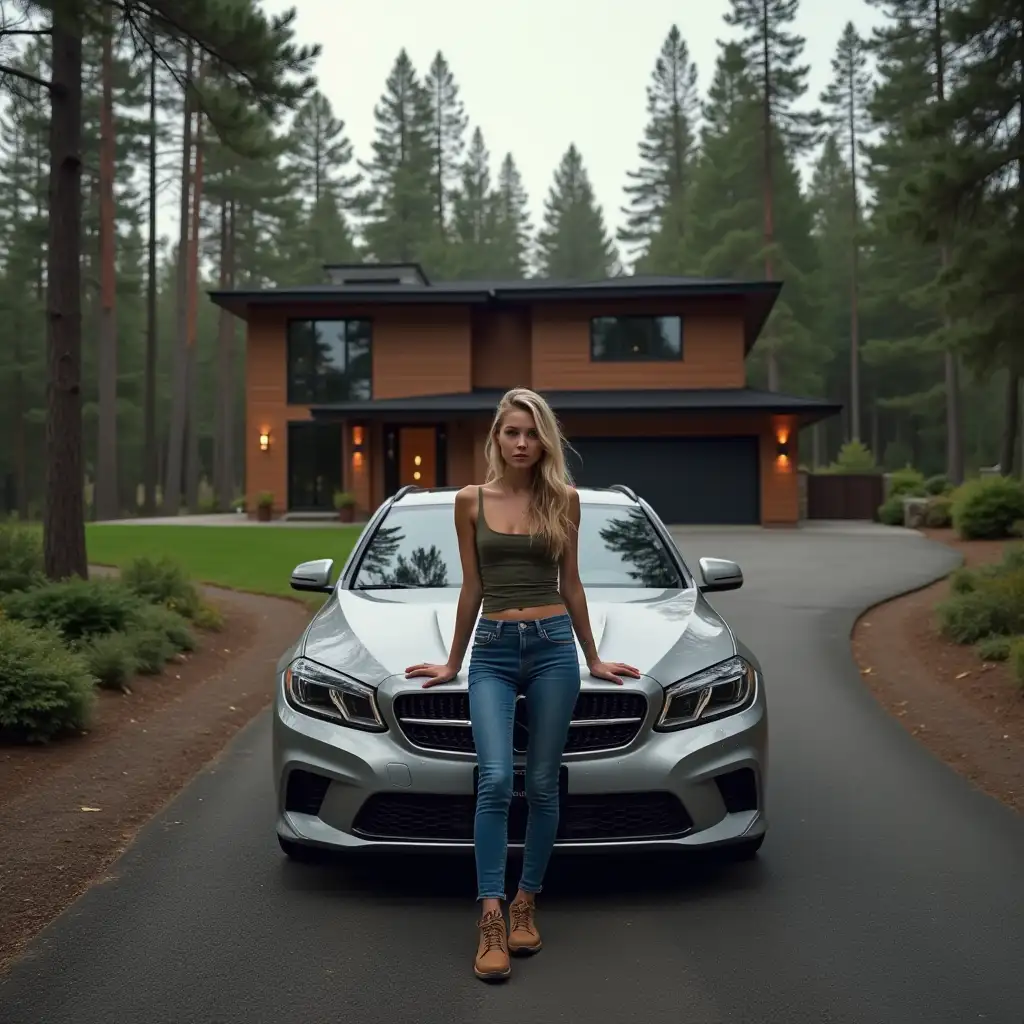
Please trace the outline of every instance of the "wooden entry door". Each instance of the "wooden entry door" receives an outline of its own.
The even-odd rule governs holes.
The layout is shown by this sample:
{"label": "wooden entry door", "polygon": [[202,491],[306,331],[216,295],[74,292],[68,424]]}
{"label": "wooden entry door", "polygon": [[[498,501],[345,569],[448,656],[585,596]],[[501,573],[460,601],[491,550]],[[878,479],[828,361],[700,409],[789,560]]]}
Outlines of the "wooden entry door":
{"label": "wooden entry door", "polygon": [[399,486],[411,484],[424,487],[438,487],[437,440],[437,429],[432,426],[400,427],[398,441],[399,467]]}

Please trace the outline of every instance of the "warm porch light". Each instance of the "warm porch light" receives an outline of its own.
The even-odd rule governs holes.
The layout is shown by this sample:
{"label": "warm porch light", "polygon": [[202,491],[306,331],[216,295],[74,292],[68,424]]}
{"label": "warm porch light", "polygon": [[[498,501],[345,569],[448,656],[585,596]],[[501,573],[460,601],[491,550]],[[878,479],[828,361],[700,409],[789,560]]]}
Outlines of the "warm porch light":
{"label": "warm porch light", "polygon": [[363,464],[363,453],[360,451],[355,451],[352,456],[352,464],[354,469],[358,470],[362,468]]}
{"label": "warm porch light", "polygon": [[353,447],[358,448],[362,447],[364,440],[364,431],[362,425],[357,425],[352,428],[352,443]]}
{"label": "warm porch light", "polygon": [[788,429],[783,428],[776,431],[776,463],[779,468],[784,468],[788,465],[790,456],[789,432]]}
{"label": "warm porch light", "polygon": [[259,437],[259,444],[260,450],[265,452],[269,450],[271,442],[270,428],[266,427],[260,430]]}

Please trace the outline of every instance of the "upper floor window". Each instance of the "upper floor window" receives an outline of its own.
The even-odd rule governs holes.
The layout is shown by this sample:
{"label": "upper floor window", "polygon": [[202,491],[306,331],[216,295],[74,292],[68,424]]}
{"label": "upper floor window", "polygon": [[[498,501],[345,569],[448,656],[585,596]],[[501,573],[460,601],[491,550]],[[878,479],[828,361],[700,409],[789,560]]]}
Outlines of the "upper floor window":
{"label": "upper floor window", "polygon": [[618,316],[594,317],[591,322],[591,360],[601,362],[672,361],[682,359],[682,319],[678,316],[647,316],[630,315]]}
{"label": "upper floor window", "polygon": [[341,320],[292,320],[288,323],[287,346],[288,403],[298,405],[327,404],[372,398],[372,342],[371,321],[363,319]]}

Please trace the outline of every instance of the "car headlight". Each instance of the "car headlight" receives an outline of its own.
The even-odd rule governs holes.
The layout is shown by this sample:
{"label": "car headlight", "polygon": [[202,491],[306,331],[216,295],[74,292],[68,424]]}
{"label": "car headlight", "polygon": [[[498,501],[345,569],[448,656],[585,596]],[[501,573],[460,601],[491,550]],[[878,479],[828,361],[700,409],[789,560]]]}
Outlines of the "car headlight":
{"label": "car headlight", "polygon": [[659,730],[675,730],[706,723],[743,710],[753,701],[756,687],[756,671],[743,657],[736,656],[676,683],[666,689],[663,709],[655,727]]}
{"label": "car headlight", "polygon": [[288,701],[296,709],[318,717],[330,719],[351,727],[371,731],[383,731],[387,728],[378,710],[375,691],[370,687],[305,658],[299,658],[284,672],[284,686]]}

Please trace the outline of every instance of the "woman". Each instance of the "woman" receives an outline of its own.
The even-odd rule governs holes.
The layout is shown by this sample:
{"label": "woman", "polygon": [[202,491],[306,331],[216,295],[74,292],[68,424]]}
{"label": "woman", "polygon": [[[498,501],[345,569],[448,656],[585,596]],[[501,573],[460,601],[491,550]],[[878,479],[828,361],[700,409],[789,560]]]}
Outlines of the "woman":
{"label": "woman", "polygon": [[[640,677],[633,666],[601,661],[594,641],[578,565],[579,496],[569,483],[560,428],[547,402],[533,391],[521,387],[507,392],[498,405],[486,446],[488,469],[486,485],[464,487],[456,496],[454,516],[464,574],[448,663],[420,664],[407,669],[407,678],[426,677],[425,688],[455,680],[475,626],[468,682],[470,713],[479,769],[474,841],[481,917],[474,973],[488,982],[506,979],[511,971],[509,954],[532,954],[542,947],[535,916],[535,897],[540,891],[558,828],[558,780],[565,740],[581,684],[574,629],[591,675],[621,685],[621,676]],[[507,822],[513,782],[513,727],[516,697],[524,694],[531,724],[525,783],[529,810],[521,881],[509,910],[510,930],[502,917],[507,850]]]}

